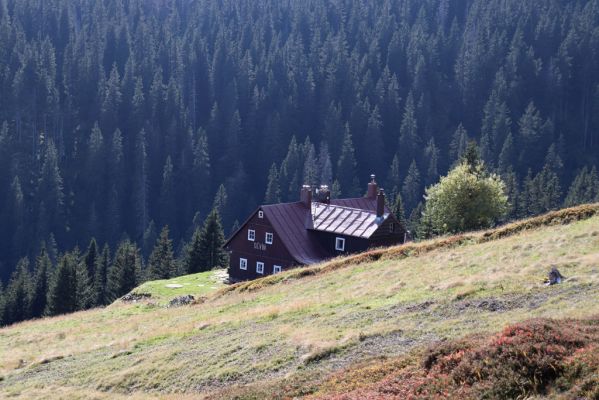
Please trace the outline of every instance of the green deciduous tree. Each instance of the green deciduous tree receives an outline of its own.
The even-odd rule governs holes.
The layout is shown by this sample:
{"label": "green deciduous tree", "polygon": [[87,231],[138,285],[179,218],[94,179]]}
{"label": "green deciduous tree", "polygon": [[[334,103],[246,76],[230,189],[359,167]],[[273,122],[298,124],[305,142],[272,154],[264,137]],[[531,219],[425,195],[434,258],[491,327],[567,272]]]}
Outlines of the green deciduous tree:
{"label": "green deciduous tree", "polygon": [[487,174],[484,170],[484,166],[480,165],[473,169],[466,163],[462,163],[453,169],[447,176],[442,178],[440,182],[426,190],[426,202],[424,212],[424,218],[429,219],[434,233],[438,234],[460,232],[492,226],[496,222],[506,213],[508,203],[504,184],[498,176],[493,174]]}

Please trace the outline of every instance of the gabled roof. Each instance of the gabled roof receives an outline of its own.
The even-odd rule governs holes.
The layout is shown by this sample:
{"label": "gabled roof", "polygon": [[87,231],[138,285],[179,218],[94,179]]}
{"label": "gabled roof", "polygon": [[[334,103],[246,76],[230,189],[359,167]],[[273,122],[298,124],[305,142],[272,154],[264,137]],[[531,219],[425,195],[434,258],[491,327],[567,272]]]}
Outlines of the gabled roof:
{"label": "gabled roof", "polygon": [[261,207],[270,222],[281,240],[291,255],[298,263],[305,264],[311,264],[319,262],[331,256],[320,246],[318,241],[314,239],[306,227],[309,222],[310,214],[308,207],[303,202],[294,202],[269,205],[265,205]]}
{"label": "gabled roof", "polygon": [[368,239],[377,230],[379,226],[388,216],[388,213],[379,218],[377,217],[376,212],[366,209],[354,208],[336,205],[314,202],[312,203],[311,224],[308,228],[315,230]]}
{"label": "gabled roof", "polygon": [[312,231],[318,231],[334,233],[368,239],[383,221],[389,216],[390,210],[385,206],[385,214],[381,221],[376,221],[376,199],[368,198],[354,198],[352,199],[337,199],[331,200],[332,205],[312,201],[312,209],[302,202],[283,203],[268,205],[264,205],[258,208],[225,243],[225,248],[257,211],[262,210],[276,232],[279,238],[296,262],[303,264],[313,264],[331,257],[331,253],[322,248],[320,242]]}

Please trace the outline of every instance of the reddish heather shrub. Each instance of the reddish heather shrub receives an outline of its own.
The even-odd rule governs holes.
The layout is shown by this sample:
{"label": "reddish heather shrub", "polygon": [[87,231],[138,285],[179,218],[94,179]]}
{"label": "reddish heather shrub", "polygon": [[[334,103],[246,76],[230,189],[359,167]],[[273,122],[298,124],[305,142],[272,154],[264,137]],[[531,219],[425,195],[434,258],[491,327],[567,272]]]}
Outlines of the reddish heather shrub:
{"label": "reddish heather shrub", "polygon": [[555,394],[560,393],[568,398],[599,399],[599,317],[586,320],[562,320],[536,319],[506,327],[502,332],[487,339],[475,336],[460,340],[443,342],[429,349],[425,352],[419,365],[413,364],[399,371],[390,372],[388,376],[378,382],[350,392],[327,397],[333,399],[441,399],[450,398],[473,399],[500,399],[525,398],[534,395]]}

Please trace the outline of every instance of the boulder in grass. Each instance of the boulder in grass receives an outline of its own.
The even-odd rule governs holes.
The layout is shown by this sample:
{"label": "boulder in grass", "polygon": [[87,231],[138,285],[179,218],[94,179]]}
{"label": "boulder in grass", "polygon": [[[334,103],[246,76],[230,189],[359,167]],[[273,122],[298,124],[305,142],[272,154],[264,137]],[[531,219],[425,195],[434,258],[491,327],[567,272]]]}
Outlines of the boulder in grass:
{"label": "boulder in grass", "polygon": [[185,296],[180,296],[176,297],[169,302],[168,306],[169,308],[174,307],[178,307],[191,304],[193,303],[195,299],[194,296],[190,295],[183,295]]}
{"label": "boulder in grass", "polygon": [[554,265],[548,275],[548,279],[546,280],[546,284],[549,285],[553,285],[561,283],[565,280],[565,278],[560,272]]}
{"label": "boulder in grass", "polygon": [[129,293],[122,297],[121,300],[122,301],[126,303],[129,303],[133,302],[133,303],[151,298],[152,295],[149,293]]}

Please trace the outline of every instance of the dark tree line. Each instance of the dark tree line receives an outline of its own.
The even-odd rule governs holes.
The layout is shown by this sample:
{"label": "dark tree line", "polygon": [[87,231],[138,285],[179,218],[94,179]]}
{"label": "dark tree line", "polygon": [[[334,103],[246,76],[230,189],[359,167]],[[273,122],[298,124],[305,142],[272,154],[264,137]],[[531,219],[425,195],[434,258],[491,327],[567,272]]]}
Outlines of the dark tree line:
{"label": "dark tree line", "polygon": [[112,254],[109,244],[100,247],[95,239],[91,240],[86,250],[82,253],[79,248],[60,254],[52,243],[43,243],[40,251],[32,264],[26,256],[19,261],[5,289],[0,284],[0,326],[7,325],[28,319],[69,313],[107,305],[129,292],[146,280],[166,279],[181,275],[207,271],[216,268],[227,266],[228,256],[222,248],[225,240],[218,211],[212,210],[202,227],[198,227],[193,234],[190,243],[185,245],[179,257],[174,254],[172,240],[169,236],[169,228],[165,225],[154,244],[148,261],[144,262],[141,249],[129,239],[122,240]]}
{"label": "dark tree line", "polygon": [[[599,0],[384,0],[380,1],[178,0],[0,0],[0,265],[3,281],[27,269],[23,256],[33,260],[41,254],[41,243],[56,253],[84,245],[93,237],[115,250],[125,237],[149,261],[159,228],[168,225],[173,244],[155,255],[179,253],[214,206],[219,211],[227,235],[259,202],[294,201],[301,183],[329,183],[335,196],[361,195],[370,174],[375,172],[394,200],[401,193],[407,222],[416,232],[424,191],[461,158],[470,140],[476,140],[488,169],[502,175],[510,198],[509,218],[535,214],[555,207],[596,200],[599,130]],[[80,255],[52,260],[63,276],[77,276]],[[121,250],[122,259],[131,259],[131,250]]]}

